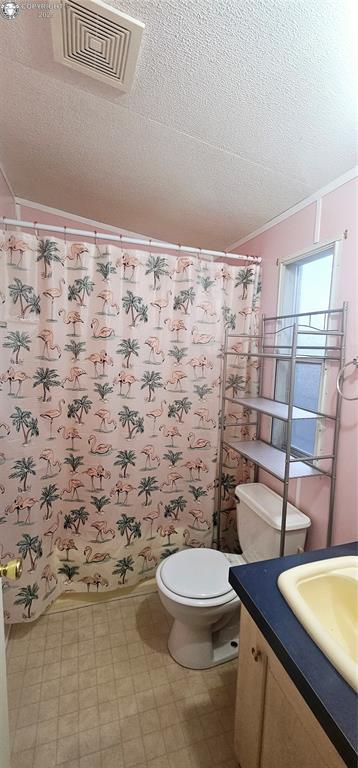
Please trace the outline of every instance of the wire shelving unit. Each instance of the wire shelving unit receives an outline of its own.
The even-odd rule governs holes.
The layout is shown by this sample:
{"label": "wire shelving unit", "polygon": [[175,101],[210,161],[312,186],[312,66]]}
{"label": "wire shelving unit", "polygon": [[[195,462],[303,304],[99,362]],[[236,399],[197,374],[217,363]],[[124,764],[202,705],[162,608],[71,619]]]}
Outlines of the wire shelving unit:
{"label": "wire shelving unit", "polygon": [[[332,413],[304,409],[294,406],[294,396],[297,364],[302,362],[323,364],[326,373],[329,365],[337,365],[337,372],[345,363],[346,320],[348,306],[345,302],[341,308],[321,310],[315,312],[262,317],[260,333],[256,334],[241,333],[237,334],[226,332],[224,342],[221,405],[221,423],[219,456],[217,541],[220,549],[220,530],[222,507],[222,479],[225,447],[244,457],[255,465],[255,481],[258,477],[258,470],[263,469],[283,483],[280,543],[280,556],[284,556],[288,497],[290,480],[322,476],[329,477],[330,485],[326,545],[331,545],[333,521],[341,405],[341,397],[334,387],[331,394],[335,401]],[[331,440],[332,448],[328,453],[310,454],[300,453],[292,447],[292,424],[303,419],[328,420],[333,424]],[[260,361],[258,393],[257,397],[247,396],[228,396],[227,376],[229,365],[229,359],[233,355],[237,358],[255,358]],[[276,361],[288,361],[287,389],[287,403],[263,395],[266,383],[264,366],[266,360],[271,360],[272,368]],[[237,422],[237,426],[256,425],[256,439],[239,440],[226,435],[230,427],[227,423],[226,408],[229,401],[256,415],[256,420]],[[277,419],[286,423],[286,439],[283,451],[272,445],[272,419]],[[271,418],[271,440],[262,436],[262,415]],[[230,348],[234,338],[243,346],[247,345],[248,351],[235,351]],[[313,343],[317,335],[318,346]],[[256,348],[250,351],[253,342]]]}

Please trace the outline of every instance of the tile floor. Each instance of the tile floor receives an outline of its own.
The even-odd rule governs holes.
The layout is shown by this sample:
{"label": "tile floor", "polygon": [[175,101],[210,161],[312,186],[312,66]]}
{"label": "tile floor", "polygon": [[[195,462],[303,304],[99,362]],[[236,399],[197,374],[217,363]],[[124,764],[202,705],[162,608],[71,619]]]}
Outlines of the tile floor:
{"label": "tile floor", "polygon": [[169,622],[156,594],[130,598],[43,616],[36,623],[13,626],[8,648],[8,677],[10,724],[12,743],[12,768],[153,768],[237,768],[233,750],[233,718],[237,662],[230,662],[210,670],[194,671],[183,669],[170,658],[166,646]]}

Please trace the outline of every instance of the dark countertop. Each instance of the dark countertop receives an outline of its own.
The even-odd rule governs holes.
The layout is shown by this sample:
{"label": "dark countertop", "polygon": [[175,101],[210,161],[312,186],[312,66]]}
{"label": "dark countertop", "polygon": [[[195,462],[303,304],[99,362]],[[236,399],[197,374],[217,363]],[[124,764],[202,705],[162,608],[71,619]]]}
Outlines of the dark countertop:
{"label": "dark countertop", "polygon": [[334,557],[358,554],[358,542],[315,551],[233,567],[229,571],[229,581],[271,647],[346,764],[350,768],[356,768],[358,747],[358,699],[354,691],[333,666],[306,632],[289,607],[277,586],[277,580],[280,573],[291,568],[305,563]]}

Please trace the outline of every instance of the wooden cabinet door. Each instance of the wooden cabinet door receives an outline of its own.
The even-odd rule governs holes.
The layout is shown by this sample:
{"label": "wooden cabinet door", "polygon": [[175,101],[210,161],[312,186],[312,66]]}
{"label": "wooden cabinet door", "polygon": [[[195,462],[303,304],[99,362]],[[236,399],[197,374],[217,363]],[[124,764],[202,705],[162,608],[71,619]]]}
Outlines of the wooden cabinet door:
{"label": "wooden cabinet door", "polygon": [[260,768],[325,768],[344,768],[345,764],[313,713],[273,652],[262,637],[262,640],[268,656],[263,724]]}
{"label": "wooden cabinet door", "polygon": [[321,756],[304,725],[302,720],[298,718],[296,711],[285,695],[269,667],[267,673],[264,717],[260,768],[305,768],[328,768],[328,765]]}
{"label": "wooden cabinet door", "polygon": [[242,605],[241,611],[239,661],[236,708],[235,743],[235,751],[241,768],[325,768],[344,768],[344,763],[321,726],[252,619]]}
{"label": "wooden cabinet door", "polygon": [[237,689],[235,743],[235,752],[241,768],[259,768],[260,764],[261,744],[263,720],[263,713],[265,701],[265,692],[267,657],[263,650],[262,636],[247,612],[242,605],[241,609],[240,630],[239,663]]}

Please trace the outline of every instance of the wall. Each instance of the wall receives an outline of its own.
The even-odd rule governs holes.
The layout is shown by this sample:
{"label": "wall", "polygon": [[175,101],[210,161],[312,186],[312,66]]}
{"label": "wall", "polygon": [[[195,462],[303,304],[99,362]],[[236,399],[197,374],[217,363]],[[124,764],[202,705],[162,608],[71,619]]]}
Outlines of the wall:
{"label": "wall", "polygon": [[[95,230],[99,233],[121,235],[149,241],[146,235],[105,225],[79,216],[64,212],[42,205],[38,205],[29,201],[24,201],[20,199],[16,199],[17,206],[17,217],[19,220],[35,222],[42,224],[50,224],[56,226],[74,228],[84,231],[88,230],[92,232]],[[93,242],[93,237],[86,237],[67,234],[67,240],[70,241]],[[164,244],[162,247],[158,247],[150,246],[150,251],[154,253],[169,253]],[[46,236],[50,234],[61,238],[62,234],[51,231],[41,230],[41,236]],[[134,249],[144,249],[146,247],[124,243],[125,250]],[[226,258],[220,259],[220,263],[225,262],[232,265],[233,261],[229,253]],[[183,247],[182,252],[176,251],[178,257],[188,255]],[[28,229],[22,227],[23,231],[31,233],[33,229]],[[197,254],[189,254],[190,257],[195,258]],[[238,263],[236,258],[234,264]],[[103,243],[106,241],[98,241]]]}
{"label": "wall", "polygon": [[16,214],[15,199],[13,195],[12,191],[4,174],[0,166],[0,215],[3,216],[13,218]]}
{"label": "wall", "polygon": [[[17,207],[17,218],[26,221],[35,221],[41,224],[45,224],[50,223],[55,226],[64,226],[81,230],[88,230],[93,231],[94,229],[99,233],[115,233],[117,236],[121,234],[126,236],[141,237],[137,234],[123,229],[112,228],[80,217],[52,209],[44,206],[38,207],[34,204],[30,203],[26,204],[20,201]],[[81,237],[81,241],[88,242],[93,242],[93,238]],[[75,235],[68,235],[68,240],[73,240],[78,239]],[[42,235],[50,234],[51,230],[48,232],[41,230]],[[55,236],[62,237],[61,233],[53,233]],[[32,231],[26,229],[23,231]]]}
{"label": "wall", "polygon": [[[334,241],[348,229],[348,237],[342,243],[334,290],[334,304],[338,307],[345,301],[349,302],[347,332],[346,359],[350,359],[358,353],[358,280],[357,225],[358,179],[354,178],[321,197],[320,242]],[[235,251],[263,256],[263,277],[262,312],[273,316],[277,313],[278,279],[279,268],[276,263],[277,258],[292,255],[304,249],[308,251],[313,247],[316,217],[316,202],[310,203],[291,215],[258,235],[241,242]],[[358,403],[343,401],[337,472],[337,479],[333,537],[333,544],[343,543],[358,538],[358,515],[357,511],[358,485],[357,477],[358,457]],[[311,516],[312,523],[307,544],[308,548],[314,549],[325,545],[328,505],[329,484],[326,478],[299,480],[290,484],[290,500]],[[345,392],[351,396],[358,393],[357,375],[353,374],[345,386]],[[280,492],[283,485],[262,471],[260,479]]]}
{"label": "wall", "polygon": [[[66,227],[86,231],[108,234],[113,234],[117,237],[121,235],[138,239],[147,240],[146,236],[123,229],[119,229],[74,215],[44,206],[39,206],[29,201],[17,201],[17,219],[30,222],[36,222],[39,224],[50,224],[54,226]],[[75,235],[67,233],[67,241],[75,242],[77,241],[93,243],[94,238],[90,237]],[[40,230],[40,237],[45,237],[51,235],[62,239],[63,233],[54,232],[51,230]],[[145,249],[145,246],[141,246],[125,243],[124,246],[127,251],[131,249]],[[169,252],[164,248],[159,248],[151,247],[150,250],[153,254]],[[33,229],[21,227],[24,232],[33,233]],[[99,240],[98,243],[104,246],[106,242],[110,245],[110,241]],[[120,245],[117,241],[117,246]]]}

